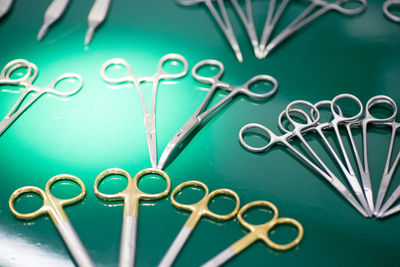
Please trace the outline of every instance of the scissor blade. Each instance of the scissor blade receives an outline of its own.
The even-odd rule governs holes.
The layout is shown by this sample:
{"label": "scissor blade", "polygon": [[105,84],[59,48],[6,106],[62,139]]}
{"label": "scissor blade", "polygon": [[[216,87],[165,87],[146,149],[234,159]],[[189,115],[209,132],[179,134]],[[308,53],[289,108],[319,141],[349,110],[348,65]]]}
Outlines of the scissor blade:
{"label": "scissor blade", "polygon": [[47,32],[48,28],[55,22],[59,19],[64,12],[69,2],[69,0],[53,0],[53,1],[48,8],[45,13],[44,18],[44,22],[38,34],[37,39],[38,40],[40,41],[44,36]]}
{"label": "scissor blade", "polygon": [[78,236],[73,227],[69,221],[62,221],[56,225],[56,227],[63,239],[70,252],[78,266],[89,266],[87,267],[95,266],[89,255],[86,250]]}
{"label": "scissor blade", "polygon": [[123,224],[121,236],[120,250],[119,265],[121,267],[129,267],[134,266],[135,258],[136,244],[137,222],[137,216],[123,216]]}
{"label": "scissor blade", "polygon": [[215,267],[220,266],[230,259],[237,254],[236,253],[231,247],[229,247],[223,251],[216,256],[205,263],[206,264],[201,265],[201,267]]}
{"label": "scissor blade", "polygon": [[0,18],[2,18],[9,10],[13,2],[13,0],[0,0]]}
{"label": "scissor blade", "polygon": [[13,120],[9,120],[11,119],[8,117],[4,118],[0,123],[0,138],[4,132],[8,129],[11,124],[12,124]]}
{"label": "scissor blade", "polygon": [[95,30],[104,20],[107,14],[111,0],[96,0],[91,9],[88,18],[88,23],[89,27],[86,34],[85,39],[85,45],[89,44],[93,36]]}
{"label": "scissor blade", "polygon": [[172,265],[175,259],[181,250],[186,241],[190,235],[192,231],[191,227],[184,226],[183,227],[175,239],[165,255],[159,265],[159,267],[168,267]]}
{"label": "scissor blade", "polygon": [[174,152],[178,149],[180,148],[183,143],[183,142],[195,128],[199,125],[200,121],[200,119],[196,116],[192,116],[175,135],[167,145],[161,156],[158,166],[159,169],[163,169],[173,153]]}
{"label": "scissor blade", "polygon": [[147,142],[148,146],[151,164],[152,167],[155,168],[157,167],[157,144],[156,140],[155,119],[155,115],[153,114],[146,114],[144,117],[144,121],[145,125]]}

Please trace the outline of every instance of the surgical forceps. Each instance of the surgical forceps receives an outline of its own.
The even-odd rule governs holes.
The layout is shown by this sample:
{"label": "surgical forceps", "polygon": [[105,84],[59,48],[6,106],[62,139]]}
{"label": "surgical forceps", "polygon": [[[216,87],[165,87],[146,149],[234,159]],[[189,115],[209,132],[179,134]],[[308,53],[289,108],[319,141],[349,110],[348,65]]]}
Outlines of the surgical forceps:
{"label": "surgical forceps", "polygon": [[[318,133],[322,140],[324,144],[334,158],[336,162],[345,176],[357,198],[360,202],[364,209],[368,214],[368,216],[372,216],[372,212],[369,207],[364,195],[364,193],[358,181],[358,179],[348,159],[347,153],[340,135],[338,127],[339,123],[346,121],[352,121],[357,118],[362,114],[357,114],[355,117],[347,118],[343,116],[339,106],[332,101],[325,100],[319,102],[314,105],[316,109],[321,107],[328,106],[333,114],[334,118],[331,122],[326,122],[322,123],[318,121],[316,125],[309,128],[305,131],[314,131]],[[328,140],[323,130],[329,129],[333,128],[335,132],[340,147],[344,158],[346,162],[347,168],[344,165],[342,161]],[[278,124],[279,128],[285,133],[289,132],[283,125],[283,115],[286,115],[286,110],[280,114]],[[306,116],[308,116],[304,111],[296,109],[297,110],[290,110],[288,115],[290,116],[290,111],[293,111],[300,114],[309,121],[311,120]],[[343,94],[338,98],[336,98],[336,101],[343,98],[348,98],[353,95]],[[322,165],[329,175],[334,175],[326,166]],[[314,111],[315,110],[311,109],[311,116],[314,116]],[[332,107],[340,113],[332,112]]]}
{"label": "surgical forceps", "polygon": [[[265,100],[272,96],[276,91],[278,87],[277,81],[272,77],[268,75],[257,75],[250,79],[244,84],[240,86],[233,86],[220,80],[224,72],[224,67],[222,63],[216,60],[204,60],[197,63],[192,70],[192,76],[199,82],[212,85],[208,93],[200,106],[196,111],[175,135],[167,145],[159,161],[158,168],[163,169],[174,151],[179,148],[192,132],[201,125],[202,122],[206,123],[208,118],[210,118],[218,112],[236,96],[241,94],[246,96],[250,99],[257,100]],[[273,85],[272,89],[264,93],[255,93],[250,90],[251,86],[259,82],[266,82]],[[212,107],[208,107],[212,98],[218,89],[230,92],[225,97]],[[209,77],[198,74],[199,70],[205,67],[215,67],[219,69],[219,71],[216,75]]]}
{"label": "surgical forceps", "polygon": [[[279,144],[283,145],[286,147],[295,155],[324,178],[329,183],[356,209],[365,217],[369,217],[370,216],[360,205],[354,197],[343,184],[329,169],[318,156],[303,137],[302,133],[317,125],[320,118],[320,114],[317,108],[312,104],[306,101],[298,100],[290,103],[285,110],[285,114],[290,123],[295,129],[280,136],[275,135],[273,132],[264,126],[256,123],[250,123],[241,128],[239,135],[240,143],[249,151],[257,153],[263,152],[268,150],[273,146]],[[307,121],[306,123],[299,123],[293,120],[289,114],[295,105],[304,105],[310,107],[314,112],[314,116],[312,116],[312,120],[308,117],[306,117]],[[259,132],[269,137],[269,142],[267,145],[260,147],[255,147],[250,145],[244,140],[244,136],[250,132]],[[289,142],[294,136],[298,137],[305,147],[317,162],[322,166],[323,170],[307,157],[302,154],[299,150],[292,146]]]}
{"label": "surgical forceps", "polygon": [[222,19],[212,2],[214,0],[176,0],[177,3],[183,6],[190,6],[202,3],[206,5],[212,15],[217,23],[224,34],[235,54],[238,61],[243,63],[243,57],[239,46],[231,25],[229,19],[224,2],[224,0],[216,0],[219,8],[222,15]]}
{"label": "surgical forceps", "polygon": [[[168,80],[181,78],[187,74],[188,70],[188,62],[184,57],[178,54],[167,54],[159,60],[157,72],[152,76],[135,76],[128,62],[123,59],[116,58],[106,61],[101,68],[101,77],[107,82],[111,84],[131,83],[136,87],[141,103],[144,116],[144,121],[146,132],[147,141],[150,157],[151,165],[154,169],[157,165],[157,145],[156,138],[155,115],[156,97],[159,84],[161,80]],[[150,113],[146,106],[141,88],[141,84],[145,82],[149,82],[153,84],[152,99]],[[115,65],[119,65],[125,68],[127,72],[125,76],[117,78],[107,76],[106,70]],[[163,68],[166,63],[171,61],[174,62],[180,62],[183,66],[183,70],[179,73],[167,73]]]}
{"label": "surgical forceps", "polygon": [[[366,0],[338,0],[333,3],[328,2],[324,0],[311,0],[311,4],[292,22],[278,35],[267,45],[263,53],[263,57],[265,57],[278,45],[284,41],[289,37],[312,21],[331,10],[337,11],[343,14],[350,15],[355,15],[360,13],[366,8],[367,4]],[[341,6],[349,2],[360,2],[361,6],[354,8],[348,8]],[[319,7],[322,7],[318,10],[315,10]]]}
{"label": "surgical forceps", "polygon": [[[38,74],[38,69],[36,65],[25,60],[19,59],[10,62],[5,66],[0,74],[0,85],[5,84],[20,86],[25,88],[22,94],[13,107],[0,123],[0,136],[4,133],[19,116],[24,112],[38,99],[44,94],[49,93],[63,97],[71,96],[79,91],[83,84],[81,76],[75,73],[66,73],[59,76],[48,86],[44,87],[38,87],[32,84],[35,80]],[[56,90],[57,85],[67,79],[75,79],[79,82],[77,86],[68,92],[63,92]],[[28,70],[22,78],[15,78],[11,77],[21,68],[25,68]],[[21,107],[22,103],[30,93],[37,93],[25,105]]]}

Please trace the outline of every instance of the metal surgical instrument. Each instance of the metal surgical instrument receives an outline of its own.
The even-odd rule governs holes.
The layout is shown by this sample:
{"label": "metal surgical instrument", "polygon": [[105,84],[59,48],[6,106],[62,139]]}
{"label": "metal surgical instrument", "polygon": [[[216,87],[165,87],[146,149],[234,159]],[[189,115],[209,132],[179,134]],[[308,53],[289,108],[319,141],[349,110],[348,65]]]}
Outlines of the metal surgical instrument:
{"label": "metal surgical instrument", "polygon": [[86,33],[85,38],[85,45],[89,44],[93,36],[95,30],[104,20],[107,14],[111,0],[95,0],[95,2],[92,7],[89,13],[88,19],[88,23],[89,27]]}
{"label": "metal surgical instrument", "polygon": [[[134,75],[130,66],[124,59],[119,59],[117,58],[106,61],[101,68],[101,76],[107,83],[113,84],[132,83],[136,88],[139,95],[144,115],[144,121],[146,132],[147,141],[150,157],[151,165],[154,169],[157,165],[157,145],[156,138],[155,115],[156,97],[159,84],[161,80],[168,80],[181,78],[187,74],[188,70],[188,62],[184,57],[178,54],[167,54],[159,60],[157,72],[152,76],[136,76]],[[153,84],[151,108],[149,112],[146,106],[141,88],[141,84],[145,82],[149,82]],[[116,65],[123,66],[127,72],[125,76],[118,78],[109,77],[106,73],[107,69]],[[183,70],[179,73],[167,73],[163,68],[167,62],[180,62],[183,66]]]}
{"label": "metal surgical instrument", "polygon": [[[227,189],[219,189],[209,192],[208,187],[204,183],[197,181],[189,181],[181,184],[176,187],[171,194],[171,203],[179,209],[186,210],[191,212],[190,216],[161,261],[159,265],[161,267],[167,267],[171,266],[193,230],[199,221],[203,216],[220,221],[223,221],[231,219],[235,216],[239,209],[240,205],[240,200],[238,195],[234,191]],[[211,211],[208,207],[211,201],[218,195],[225,195],[233,197],[236,203],[235,208],[230,213],[223,215],[217,214]],[[198,187],[203,189],[205,193],[202,199],[193,204],[183,204],[175,200],[175,196],[185,188],[188,187]]]}
{"label": "metal surgical instrument", "polygon": [[[280,136],[275,135],[271,130],[257,123],[251,123],[244,126],[239,133],[239,139],[241,144],[249,151],[257,153],[263,152],[269,150],[273,145],[281,144],[285,146],[299,158],[318,173],[340,193],[347,201],[365,217],[369,217],[369,215],[360,205],[354,197],[343,184],[329,169],[322,161],[314,151],[308,144],[302,135],[302,132],[306,131],[314,126],[318,123],[320,116],[318,109],[313,105],[306,101],[292,101],[285,110],[286,116],[295,129]],[[293,120],[289,115],[289,113],[293,106],[299,104],[307,106],[314,110],[314,115],[311,120],[308,116],[307,121],[304,125]],[[244,140],[244,136],[250,132],[255,132],[262,133],[269,137],[269,142],[267,145],[260,147],[255,147],[250,145]],[[298,137],[313,157],[323,168],[323,170],[288,142],[295,136]]]}
{"label": "metal surgical instrument", "polygon": [[42,39],[47,32],[49,27],[61,17],[65,10],[69,2],[69,0],[53,0],[52,2],[47,9],[44,16],[44,22],[38,33],[37,38],[38,41],[42,40]]}
{"label": "metal surgical instrument", "polygon": [[[18,59],[10,62],[5,66],[0,74],[0,86],[5,84],[18,86],[24,88],[23,93],[9,112],[0,123],[0,136],[10,127],[12,123],[38,99],[44,94],[49,93],[63,97],[71,96],[79,91],[83,84],[81,76],[74,73],[66,73],[59,76],[48,86],[44,87],[38,87],[32,84],[35,80],[38,74],[38,69],[36,65],[25,60]],[[69,92],[62,92],[55,89],[63,81],[68,79],[74,79],[78,81],[78,85],[70,90]],[[20,78],[13,78],[12,76],[16,74],[20,68],[26,68],[27,70],[24,76]],[[21,106],[26,98],[30,93],[35,93],[34,97],[29,100],[25,105]]]}
{"label": "metal surgical instrument", "polygon": [[[71,175],[57,175],[50,179],[47,183],[44,191],[37,187],[31,186],[27,186],[17,189],[11,196],[9,200],[9,207],[13,215],[19,219],[26,220],[30,220],[43,215],[48,214],[53,222],[78,266],[95,266],[87,252],[73,227],[64,211],[63,207],[69,205],[73,204],[83,199],[86,194],[86,190],[82,181],[76,177]],[[38,194],[43,200],[43,205],[36,211],[29,213],[19,213],[14,207],[15,201],[24,194]],[[81,189],[80,194],[72,198],[66,199],[60,199],[55,197],[51,192],[51,187],[56,183],[60,181],[64,181],[66,180],[71,181],[79,185]]]}
{"label": "metal surgical instrument", "polygon": [[243,24],[245,28],[251,43],[253,47],[254,53],[258,59],[262,54],[259,49],[259,44],[256,29],[254,23],[253,17],[251,0],[245,0],[245,14],[242,9],[238,3],[237,0],[230,0]]}
{"label": "metal surgical instrument", "polygon": [[[265,100],[272,96],[276,91],[278,87],[278,83],[275,78],[268,75],[257,75],[250,79],[244,84],[240,86],[233,86],[220,80],[224,72],[224,67],[222,63],[216,60],[202,60],[193,67],[192,72],[193,77],[199,82],[211,85],[211,88],[200,106],[196,111],[175,135],[167,145],[159,161],[158,168],[163,169],[174,151],[180,147],[185,139],[193,132],[193,130],[199,127],[204,120],[204,123],[219,111],[236,96],[242,94],[253,100]],[[251,86],[259,82],[265,82],[272,85],[272,89],[264,93],[255,93],[250,90]],[[230,92],[216,104],[208,108],[211,100],[218,89]],[[219,72],[215,75],[210,77],[199,75],[198,72],[203,67],[214,67],[219,69]]]}
{"label": "metal surgical instrument", "polygon": [[[113,168],[104,171],[98,175],[95,181],[94,190],[97,197],[107,201],[124,201],[123,223],[122,228],[120,248],[119,266],[124,267],[129,267],[133,266],[135,261],[136,241],[138,217],[139,204],[141,200],[157,200],[166,196],[167,196],[170,190],[170,180],[168,175],[161,170],[149,168],[141,171],[136,174],[132,180],[131,176],[127,172],[121,169]],[[159,193],[153,194],[142,192],[138,187],[139,180],[149,174],[154,174],[159,176],[165,180],[166,184],[165,190]],[[99,187],[100,183],[106,178],[113,175],[119,175],[127,180],[127,186],[123,191],[113,194],[107,194],[100,192]]]}
{"label": "metal surgical instrument", "polygon": [[[294,20],[278,35],[267,45],[263,53],[263,57],[265,57],[278,45],[294,34],[296,32],[317,18],[331,10],[337,11],[343,14],[350,15],[355,15],[360,13],[366,8],[367,4],[366,0],[338,0],[332,3],[324,0],[311,0],[311,4]],[[350,2],[357,2],[361,4],[361,6],[354,8],[347,8],[342,6]],[[317,11],[316,9],[320,7]]]}
{"label": "metal surgical instrument", "polygon": [[0,19],[6,14],[7,14],[13,3],[13,0],[0,0]]}
{"label": "metal surgical instrument", "polygon": [[394,14],[389,10],[391,8],[389,7],[400,8],[400,0],[388,0],[384,2],[383,7],[383,11],[387,18],[388,18],[395,22],[400,22],[400,18],[399,16]]}
{"label": "metal surgical instrument", "polygon": [[243,63],[243,57],[239,46],[231,25],[229,19],[224,2],[224,0],[216,0],[222,15],[222,19],[215,7],[212,0],[176,0],[177,3],[183,6],[190,6],[202,3],[206,5],[212,15],[224,34],[235,54],[238,61]]}
{"label": "metal surgical instrument", "polygon": [[[355,156],[362,182],[365,196],[371,211],[376,213],[374,206],[372,185],[371,183],[369,167],[368,160],[368,149],[367,132],[368,124],[380,124],[388,122],[394,120],[397,113],[397,108],[395,103],[389,98],[385,96],[375,96],[368,101],[366,107],[364,117],[361,121],[354,122],[361,125],[362,131],[362,142],[363,160],[361,160],[352,132],[351,127],[351,122],[344,123],[350,140],[354,156]],[[375,117],[370,113],[370,109],[377,104],[381,104],[385,103],[391,106],[393,110],[393,114],[386,118],[380,119]],[[361,104],[357,98],[353,96],[353,100],[358,100],[359,104]],[[334,112],[334,109],[331,110]]]}
{"label": "metal surgical instrument", "polygon": [[[358,179],[348,159],[347,153],[344,148],[344,145],[339,132],[338,125],[339,121],[347,120],[349,118],[344,118],[338,105],[334,104],[335,110],[337,109],[341,117],[335,117],[331,122],[327,122],[323,123],[319,122],[314,126],[310,127],[307,131],[314,131],[318,133],[322,140],[324,144],[332,155],[342,171],[364,209],[371,217],[372,213],[367,203],[365,198],[364,193],[358,181]],[[334,128],[338,142],[342,149],[343,157],[346,159],[347,169],[344,165],[342,161],[338,155],[335,150],[329,142],[323,131],[328,128]],[[314,105],[317,109],[321,107],[326,106],[331,109],[332,105],[332,101],[325,100],[319,102]],[[285,133],[289,131],[283,127],[283,115],[287,113],[284,110],[279,117],[278,124],[280,129]],[[301,115],[304,117],[309,116],[301,110],[294,110],[298,113],[301,111]],[[311,113],[311,117],[314,113],[312,108]],[[331,171],[328,175],[334,175]]]}
{"label": "metal surgical instrument", "polygon": [[282,1],[275,13],[274,12],[275,10],[276,0],[270,0],[269,2],[269,6],[267,15],[264,27],[260,41],[259,48],[260,53],[259,54],[258,58],[261,59],[265,57],[264,54],[265,49],[271,35],[279,19],[282,15],[287,6],[291,0],[282,0]]}
{"label": "metal surgical instrument", "polygon": [[[302,225],[297,220],[290,218],[278,218],[278,210],[275,205],[267,201],[254,201],[243,206],[240,210],[237,215],[238,220],[243,227],[250,231],[249,233],[203,265],[201,267],[209,267],[220,266],[233,257],[238,254],[258,240],[262,241],[268,246],[276,250],[285,251],[283,250],[288,250],[299,244],[302,239],[304,232]],[[278,244],[270,239],[269,235],[275,227],[284,224],[294,226],[298,232],[297,236],[290,242],[286,244]],[[273,214],[273,218],[264,224],[254,225],[249,223],[243,218],[243,214],[247,211],[257,207],[266,207],[272,210]]]}

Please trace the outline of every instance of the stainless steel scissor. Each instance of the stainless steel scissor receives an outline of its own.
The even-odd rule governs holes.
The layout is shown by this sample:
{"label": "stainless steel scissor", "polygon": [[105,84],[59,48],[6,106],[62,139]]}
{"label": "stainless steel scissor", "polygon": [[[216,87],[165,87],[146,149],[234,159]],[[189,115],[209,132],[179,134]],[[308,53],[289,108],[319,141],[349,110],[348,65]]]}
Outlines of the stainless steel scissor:
{"label": "stainless steel scissor", "polygon": [[[333,10],[341,13],[347,15],[355,15],[361,13],[367,6],[366,0],[338,0],[334,2],[331,2],[323,0],[311,0],[309,6],[294,20],[278,35],[268,44],[263,52],[263,57],[265,57],[278,45],[284,41],[306,25],[327,12]],[[360,3],[359,7],[351,8],[346,5],[350,2],[356,2]]]}
{"label": "stainless steel scissor", "polygon": [[[288,250],[299,244],[302,239],[304,232],[302,225],[297,220],[290,218],[278,218],[278,210],[275,205],[267,201],[254,201],[243,206],[240,210],[237,215],[238,220],[243,227],[250,231],[249,233],[203,265],[203,267],[209,267],[220,266],[233,257],[238,254],[258,240],[262,241],[268,246],[276,250],[285,251],[283,250]],[[298,233],[296,237],[290,242],[286,244],[278,244],[271,240],[269,236],[270,232],[276,227],[282,224],[291,225],[297,229]],[[249,223],[243,218],[244,213],[257,207],[266,207],[272,210],[273,214],[273,218],[264,224],[256,225]]]}
{"label": "stainless steel scissor", "polygon": [[[190,216],[163,258],[159,265],[161,267],[166,267],[171,266],[195,227],[199,221],[204,215],[212,219],[223,221],[231,219],[235,216],[239,209],[240,205],[240,200],[238,195],[233,191],[229,189],[219,189],[209,192],[208,187],[204,183],[197,181],[187,181],[177,186],[171,194],[171,203],[179,209],[186,210],[191,212]],[[230,213],[222,215],[210,211],[208,207],[211,201],[218,195],[225,195],[233,197],[236,203],[235,208]],[[175,196],[185,188],[188,187],[198,187],[203,189],[205,193],[202,199],[193,204],[182,204],[175,199]]]}
{"label": "stainless steel scissor", "polygon": [[[86,194],[86,190],[82,181],[77,177],[70,175],[57,175],[50,179],[47,183],[44,191],[38,187],[30,186],[25,186],[14,191],[9,200],[9,206],[13,215],[19,219],[26,220],[30,220],[43,215],[48,214],[53,222],[78,266],[94,266],[94,265],[91,259],[78,236],[64,211],[63,207],[78,202],[84,198]],[[36,211],[29,213],[19,213],[14,207],[14,202],[24,194],[38,194],[43,200],[43,205]],[[71,181],[79,185],[81,189],[80,194],[70,199],[60,199],[53,196],[51,189],[54,184],[60,181],[64,181],[66,180]]]}
{"label": "stainless steel scissor", "polygon": [[235,54],[238,61],[243,63],[243,57],[239,46],[231,25],[224,2],[224,0],[216,0],[221,13],[222,17],[220,16],[213,3],[213,0],[174,0],[179,4],[183,6],[190,6],[202,3],[206,5],[212,15],[217,23],[224,34]]}
{"label": "stainless steel scissor", "polygon": [[399,8],[400,6],[400,0],[388,0],[386,1],[385,1],[382,8],[385,15],[390,19],[395,22],[400,22],[400,17],[397,15],[393,14],[390,10],[390,8]]}
{"label": "stainless steel scissor", "polygon": [[[156,96],[160,81],[165,80],[177,79],[186,75],[188,71],[188,62],[184,57],[178,54],[167,54],[159,60],[157,72],[152,76],[135,76],[128,62],[123,59],[118,58],[110,59],[104,63],[101,69],[101,76],[107,83],[113,84],[132,83],[136,88],[139,95],[144,115],[144,121],[146,132],[147,141],[150,157],[151,165],[154,169],[157,165],[157,148],[156,137],[155,118]],[[153,84],[152,99],[150,112],[147,108],[140,85],[145,82],[149,82]],[[127,73],[125,76],[117,78],[111,77],[108,76],[106,70],[115,65],[119,65],[126,69]],[[163,69],[164,65],[168,62],[180,62],[183,66],[183,70],[179,73],[169,73]]]}
{"label": "stainless steel scissor", "polygon": [[[168,175],[161,170],[149,168],[139,172],[132,178],[129,173],[121,169],[113,168],[104,171],[98,175],[95,181],[94,190],[97,197],[107,201],[124,201],[124,206],[123,221],[121,237],[120,249],[119,266],[130,267],[134,265],[135,260],[136,238],[139,204],[141,200],[157,200],[166,196],[167,196],[170,190],[170,180]],[[138,188],[139,179],[151,174],[155,174],[165,180],[166,184],[165,190],[159,193],[152,194],[143,192]],[[113,175],[119,175],[126,179],[128,183],[125,189],[119,193],[109,194],[102,193],[99,189],[100,183],[106,178]]]}
{"label": "stainless steel scissor", "polygon": [[[158,168],[163,169],[166,165],[173,152],[179,148],[183,142],[193,131],[195,129],[199,127],[203,121],[205,122],[218,112],[236,96],[242,94],[253,100],[265,100],[272,96],[277,91],[278,83],[275,78],[268,75],[257,75],[250,79],[244,84],[240,86],[233,86],[225,82],[221,81],[222,76],[224,72],[224,67],[222,63],[216,60],[204,60],[197,63],[192,70],[192,76],[199,82],[212,85],[208,93],[200,106],[196,111],[175,135],[167,145],[159,161]],[[250,88],[258,82],[265,82],[272,85],[272,89],[263,93],[256,93],[251,91]],[[218,89],[230,92],[216,104],[208,108],[209,105],[212,98]],[[219,71],[216,75],[209,77],[198,74],[199,70],[206,67],[214,67],[219,69]]]}
{"label": "stainless steel scissor", "polygon": [[[303,136],[304,132],[309,131],[315,126],[317,125],[320,118],[320,114],[317,108],[312,104],[306,101],[300,100],[290,102],[285,111],[285,115],[294,129],[280,136],[275,135],[273,132],[264,126],[256,123],[251,123],[244,126],[239,133],[239,139],[241,144],[249,151],[257,153],[263,152],[269,150],[272,146],[280,144],[285,146],[295,155],[324,178],[329,183],[356,209],[365,217],[370,217],[370,214],[363,209],[354,197],[343,184],[326,165],[308,143]],[[306,119],[307,119],[306,123],[300,123],[295,121],[290,115],[291,110],[294,110],[296,105],[304,105],[314,111],[313,116],[307,116]],[[261,133],[269,139],[269,143],[267,145],[258,147],[248,144],[244,138],[246,134],[251,132],[254,133],[254,132]],[[307,157],[303,155],[300,151],[290,144],[290,140],[294,138],[295,136],[302,142],[309,153],[317,162],[319,166]]]}
{"label": "stainless steel scissor", "polygon": [[[5,66],[0,74],[0,85],[13,85],[24,88],[23,93],[9,112],[0,123],[0,137],[16,119],[40,97],[44,94],[48,93],[64,97],[70,96],[78,92],[81,88],[83,84],[81,76],[75,73],[66,73],[59,76],[48,86],[44,87],[33,86],[33,84],[38,74],[38,69],[36,65],[25,60],[18,59],[10,62]],[[68,79],[74,79],[78,81],[77,86],[68,92],[63,92],[56,89],[58,84]],[[19,78],[14,77],[21,68],[26,69],[26,71],[23,77]],[[21,107],[26,97],[31,93],[35,94],[33,98],[29,100],[26,104]]]}

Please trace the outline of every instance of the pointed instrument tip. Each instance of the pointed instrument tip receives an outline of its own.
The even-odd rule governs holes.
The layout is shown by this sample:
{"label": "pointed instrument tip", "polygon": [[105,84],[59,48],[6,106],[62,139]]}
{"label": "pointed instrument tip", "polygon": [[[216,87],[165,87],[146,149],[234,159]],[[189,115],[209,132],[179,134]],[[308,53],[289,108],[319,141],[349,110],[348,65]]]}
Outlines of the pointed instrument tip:
{"label": "pointed instrument tip", "polygon": [[263,52],[262,52],[263,50],[259,48],[258,48],[254,50],[254,53],[258,60],[259,58],[260,60],[263,59]]}
{"label": "pointed instrument tip", "polygon": [[240,51],[236,51],[235,54],[237,59],[241,64],[243,61],[243,57]]}
{"label": "pointed instrument tip", "polygon": [[88,45],[92,39],[94,32],[94,28],[89,27],[86,33],[85,38],[85,45]]}
{"label": "pointed instrument tip", "polygon": [[265,58],[269,55],[270,51],[269,49],[268,51],[268,47],[263,53],[263,58]]}
{"label": "pointed instrument tip", "polygon": [[37,36],[37,40],[40,41],[41,41],[46,34],[48,29],[48,25],[47,24],[43,24],[39,31],[38,35]]}

